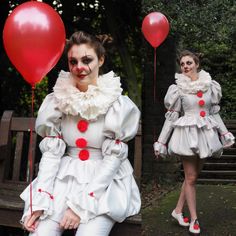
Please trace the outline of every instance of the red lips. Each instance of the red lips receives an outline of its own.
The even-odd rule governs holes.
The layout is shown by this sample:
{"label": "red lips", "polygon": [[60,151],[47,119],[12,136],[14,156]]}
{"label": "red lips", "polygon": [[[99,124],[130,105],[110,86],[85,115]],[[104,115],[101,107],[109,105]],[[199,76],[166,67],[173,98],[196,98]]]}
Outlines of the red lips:
{"label": "red lips", "polygon": [[82,75],[78,75],[79,80],[80,79],[83,79],[86,75],[80,74]]}

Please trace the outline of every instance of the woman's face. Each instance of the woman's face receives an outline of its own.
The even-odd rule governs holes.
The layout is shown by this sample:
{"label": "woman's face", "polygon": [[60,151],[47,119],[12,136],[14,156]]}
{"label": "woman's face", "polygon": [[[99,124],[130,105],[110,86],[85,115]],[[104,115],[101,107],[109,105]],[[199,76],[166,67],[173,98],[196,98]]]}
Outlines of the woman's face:
{"label": "woman's face", "polygon": [[78,45],[73,45],[68,52],[68,59],[69,69],[72,75],[76,82],[76,86],[80,89],[86,90],[87,86],[90,84],[96,85],[97,80],[99,73],[99,67],[103,64],[104,60],[104,58],[98,59],[97,55],[94,49],[90,45],[86,44],[82,44]]}
{"label": "woman's face", "polygon": [[190,56],[183,56],[180,61],[180,68],[182,73],[187,76],[193,79],[196,77],[198,66],[199,68],[199,65],[195,63],[194,59]]}

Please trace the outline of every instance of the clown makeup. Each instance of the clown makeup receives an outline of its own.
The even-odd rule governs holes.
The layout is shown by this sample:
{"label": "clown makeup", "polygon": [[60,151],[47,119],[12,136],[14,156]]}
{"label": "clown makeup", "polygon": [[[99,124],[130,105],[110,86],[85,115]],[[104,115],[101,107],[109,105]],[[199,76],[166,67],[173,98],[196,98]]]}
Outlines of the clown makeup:
{"label": "clown makeup", "polygon": [[190,56],[183,56],[180,61],[180,64],[181,72],[185,75],[191,78],[191,80],[197,80],[198,78],[198,74],[197,70],[199,66],[199,65],[195,63],[194,59]]}
{"label": "clown makeup", "polygon": [[76,83],[76,87],[81,91],[85,92],[88,88],[88,85],[93,84],[91,85],[96,85],[98,76],[99,74],[99,67],[103,64],[104,60],[104,58],[103,57],[99,59],[98,58],[94,48],[87,44],[82,44],[78,45],[73,45],[69,51],[68,52],[68,63],[70,72]]}

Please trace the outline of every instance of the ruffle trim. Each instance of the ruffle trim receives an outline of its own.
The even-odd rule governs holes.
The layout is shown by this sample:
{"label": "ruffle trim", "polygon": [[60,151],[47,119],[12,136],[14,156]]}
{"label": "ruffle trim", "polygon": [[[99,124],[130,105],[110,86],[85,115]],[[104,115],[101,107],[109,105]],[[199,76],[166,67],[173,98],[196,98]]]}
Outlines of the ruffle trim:
{"label": "ruffle trim", "polygon": [[204,127],[208,129],[217,128],[219,128],[219,126],[217,122],[215,121],[213,117],[209,116],[204,117],[194,116],[185,116],[181,117],[171,125],[174,127],[187,127],[194,126],[198,128],[202,128]]}
{"label": "ruffle trim", "polygon": [[231,146],[235,143],[235,138],[231,132],[227,132],[227,133],[220,136],[220,139],[224,148],[227,148]]}
{"label": "ruffle trim", "polygon": [[[79,184],[83,184],[90,183],[96,175],[98,168],[101,164],[101,160],[93,160],[81,161],[76,159],[76,158],[68,156],[66,156],[62,158],[61,162],[60,171],[57,176],[57,178],[61,180],[67,177],[67,176],[71,176],[74,177]],[[127,176],[132,175],[133,171],[133,169],[128,159],[125,159],[121,164],[119,168],[117,173],[115,174],[114,179],[122,179],[126,177]]]}
{"label": "ruffle trim", "polygon": [[164,158],[167,156],[167,149],[166,145],[163,144],[159,142],[155,142],[153,146],[154,147],[154,151],[159,153],[160,156]]}
{"label": "ruffle trim", "polygon": [[109,185],[102,193],[100,197],[95,193],[91,193],[88,185],[82,185],[79,189],[76,182],[73,182],[70,188],[73,189],[73,192],[68,193],[67,201],[67,205],[71,207],[71,209],[77,209],[78,214],[82,216],[82,222],[88,222],[88,220],[93,218],[98,215],[102,215],[106,214],[116,221],[121,222],[127,217],[138,213],[140,209],[141,203],[138,189],[134,179],[132,176],[128,176],[122,180],[113,180]]}
{"label": "ruffle trim", "polygon": [[198,79],[194,81],[193,81],[187,76],[183,74],[176,73],[175,76],[177,86],[185,93],[195,94],[196,93],[199,91],[206,92],[210,87],[212,80],[210,74],[203,70],[201,70],[198,74]]}
{"label": "ruffle trim", "polygon": [[74,80],[70,74],[70,72],[61,71],[57,80],[56,84],[53,89],[54,89],[54,94],[57,102],[57,106],[60,111],[68,115],[69,114],[75,116],[79,114],[81,117],[87,120],[96,120],[99,115],[105,114],[114,101],[116,101],[121,94],[122,90],[120,81],[120,77],[116,76],[113,71],[98,77],[97,86],[91,85],[88,86],[88,90],[86,92],[82,92],[77,89]]}
{"label": "ruffle trim", "polygon": [[[44,192],[39,192],[37,186],[37,178],[31,183],[32,185],[32,203],[33,203],[32,207],[32,211],[43,210],[43,214],[40,217],[40,219],[44,219],[48,216],[53,214],[53,200],[49,195]],[[25,217],[28,215],[30,215],[30,204],[29,206],[30,200],[29,201],[30,193],[30,185],[28,185],[26,189],[22,192],[20,196],[23,201],[24,199],[26,206],[25,204],[25,209],[27,209],[27,210],[23,215],[21,221],[24,222]]]}

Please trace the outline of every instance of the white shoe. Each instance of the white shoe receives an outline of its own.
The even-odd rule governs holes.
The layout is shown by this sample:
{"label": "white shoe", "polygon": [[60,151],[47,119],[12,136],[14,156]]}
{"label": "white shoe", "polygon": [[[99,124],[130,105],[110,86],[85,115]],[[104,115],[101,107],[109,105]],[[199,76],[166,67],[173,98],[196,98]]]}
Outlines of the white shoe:
{"label": "white shoe", "polygon": [[198,220],[197,219],[193,221],[191,221],[189,229],[190,232],[194,234],[199,234],[200,232],[200,228]]}
{"label": "white shoe", "polygon": [[177,214],[174,209],[172,213],[173,214],[171,214],[173,218],[174,218],[178,221],[179,225],[184,226],[189,226],[190,224],[189,225],[189,220],[188,218],[183,216],[183,213],[179,213]]}

